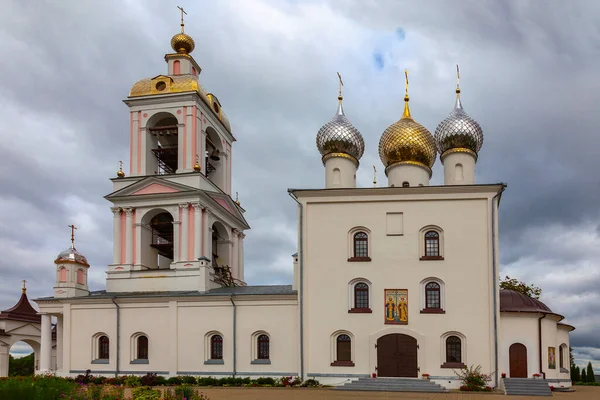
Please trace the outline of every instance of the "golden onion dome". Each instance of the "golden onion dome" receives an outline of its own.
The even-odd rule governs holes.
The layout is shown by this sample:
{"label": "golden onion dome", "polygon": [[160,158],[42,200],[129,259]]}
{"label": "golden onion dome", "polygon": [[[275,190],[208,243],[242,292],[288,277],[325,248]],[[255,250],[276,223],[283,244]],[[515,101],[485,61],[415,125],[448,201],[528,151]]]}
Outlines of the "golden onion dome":
{"label": "golden onion dome", "polygon": [[193,51],[195,47],[195,43],[191,36],[188,35],[183,32],[174,35],[171,40],[171,48],[178,53],[184,54],[188,54]]}
{"label": "golden onion dome", "polygon": [[408,102],[410,98],[406,94],[404,112],[402,118],[387,128],[381,136],[379,144],[379,155],[382,162],[386,168],[397,163],[420,164],[430,170],[435,162],[437,151],[436,143],[431,133],[424,127],[413,119],[410,113]]}

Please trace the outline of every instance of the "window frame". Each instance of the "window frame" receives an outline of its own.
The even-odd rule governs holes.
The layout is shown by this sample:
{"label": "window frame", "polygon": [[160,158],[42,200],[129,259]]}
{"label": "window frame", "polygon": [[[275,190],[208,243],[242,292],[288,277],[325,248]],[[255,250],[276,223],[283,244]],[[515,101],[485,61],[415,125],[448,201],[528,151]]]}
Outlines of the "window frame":
{"label": "window frame", "polygon": [[210,341],[210,359],[213,360],[223,360],[223,345],[224,341],[222,336],[218,334],[216,334],[211,336]]}
{"label": "window frame", "polygon": [[[250,364],[271,364],[271,336],[265,331],[257,331],[252,334],[252,359]],[[261,337],[266,337],[267,341],[268,351],[268,358],[261,358],[261,351],[260,347],[261,343]]]}
{"label": "window frame", "polygon": [[[371,231],[363,226],[358,226],[351,229],[348,233],[348,262],[367,262],[371,261]],[[361,234],[361,233],[365,234],[367,238],[360,238],[359,240],[366,242],[366,255],[357,256],[356,249],[356,235]]]}
{"label": "window frame", "polygon": [[[441,368],[455,369],[464,368],[466,367],[466,360],[467,352],[466,348],[467,344],[465,335],[459,332],[455,331],[450,331],[443,334],[440,338],[441,362]],[[460,341],[460,348],[461,362],[448,362],[448,355],[447,340],[453,337],[457,337]]]}
{"label": "window frame", "polygon": [[[353,335],[347,331],[336,331],[331,337],[331,362],[330,366],[347,367],[354,367],[355,363],[351,360],[354,360],[354,344],[355,340]],[[350,360],[338,360],[339,346],[339,338],[347,336],[350,348],[348,352]]]}
{"label": "window frame", "polygon": [[[99,332],[92,336],[92,359],[91,364],[109,364],[110,360],[110,336],[103,332]],[[101,358],[101,345],[100,340],[105,337],[108,341],[108,358]]]}
{"label": "window frame", "polygon": [[[372,313],[371,305],[372,303],[371,298],[372,290],[372,286],[371,282],[363,278],[356,278],[349,282],[348,287],[348,313]],[[366,285],[368,307],[364,308],[356,307],[356,286],[360,284]]]}
{"label": "window frame", "polygon": [[[420,314],[445,314],[445,283],[441,279],[433,277],[429,277],[421,281],[420,286],[420,301],[421,307]],[[439,308],[427,307],[427,286],[431,283],[436,283],[439,287]]]}
{"label": "window frame", "polygon": [[[150,354],[149,350],[150,346],[149,336],[142,332],[138,332],[131,336],[131,341],[130,345],[131,347],[130,364],[149,364]],[[146,340],[146,358],[139,358],[140,354],[140,340],[143,336]]]}
{"label": "window frame", "polygon": [[[225,336],[221,332],[217,331],[209,331],[205,336],[205,342],[204,340],[205,345],[204,354],[204,364],[208,365],[209,364],[220,364],[220,365],[224,364],[226,350],[225,347]],[[220,336],[221,340],[221,359],[216,358],[212,358],[213,354],[212,349],[213,342],[212,338],[216,336]]]}
{"label": "window frame", "polygon": [[[419,261],[437,261],[444,260],[444,233],[442,229],[438,226],[434,225],[427,225],[420,229],[419,234],[419,246],[420,248],[419,252],[420,256]],[[438,234],[437,241],[437,248],[438,256],[427,255],[427,240],[426,235],[431,232],[434,232]]]}

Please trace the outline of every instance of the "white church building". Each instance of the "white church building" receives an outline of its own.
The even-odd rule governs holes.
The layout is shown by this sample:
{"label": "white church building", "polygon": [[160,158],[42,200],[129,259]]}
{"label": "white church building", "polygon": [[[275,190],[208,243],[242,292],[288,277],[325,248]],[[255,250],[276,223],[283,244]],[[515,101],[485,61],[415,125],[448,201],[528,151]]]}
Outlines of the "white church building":
{"label": "white church building", "polygon": [[[454,370],[463,366],[482,365],[482,372],[492,374],[491,386],[499,385],[500,376],[530,378],[539,373],[549,381],[569,387],[569,332],[575,329],[541,302],[499,286],[498,211],[505,184],[476,184],[475,167],[483,141],[482,128],[463,111],[458,84],[454,109],[432,134],[412,117],[409,107],[408,80],[403,115],[382,133],[378,152],[385,169],[387,186],[356,188],[356,173],[365,148],[362,136],[345,115],[342,106],[341,80],[336,114],[318,131],[316,139],[325,170],[325,188],[288,190],[298,211],[298,249],[290,264],[295,276],[290,286],[248,286],[244,277],[244,240],[249,227],[244,210],[231,192],[234,134],[219,99],[200,84],[201,68],[191,55],[195,41],[183,29],[170,40],[174,52],[165,55],[167,73],[135,82],[124,102],[129,108],[130,172],[120,170],[106,199],[112,203],[114,230],[113,262],[106,268],[106,290],[89,291],[87,281],[89,262],[73,245],[55,259],[56,279],[53,296],[36,299],[41,317],[41,348],[37,356],[40,372],[55,371],[57,375],[72,376],[86,372],[108,376],[154,372],[164,376],[299,376],[334,385],[365,377],[422,377],[423,373],[447,389],[461,386]],[[444,171],[444,185],[430,186],[432,168],[439,155]],[[52,329],[56,329],[56,354],[53,358]]]}

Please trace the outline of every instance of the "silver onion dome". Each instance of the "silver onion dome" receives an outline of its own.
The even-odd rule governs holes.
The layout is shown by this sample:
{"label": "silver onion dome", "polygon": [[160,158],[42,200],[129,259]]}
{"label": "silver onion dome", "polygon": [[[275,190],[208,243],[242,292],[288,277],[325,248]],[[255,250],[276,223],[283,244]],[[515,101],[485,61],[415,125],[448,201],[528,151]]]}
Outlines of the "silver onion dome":
{"label": "silver onion dome", "polygon": [[86,257],[79,252],[73,247],[66,250],[61,252],[56,258],[55,263],[69,262],[89,266]]}
{"label": "silver onion dome", "polygon": [[481,148],[483,143],[483,134],[482,129],[476,121],[467,115],[462,106],[460,99],[460,89],[457,89],[457,96],[455,106],[450,115],[437,126],[434,135],[438,150],[441,155],[448,150],[461,148],[470,150],[477,154]]}
{"label": "silver onion dome", "polygon": [[316,139],[316,144],[321,155],[325,156],[332,153],[342,153],[350,155],[358,161],[363,155],[365,146],[363,137],[360,133],[345,116],[342,105],[342,99],[340,95],[338,109],[336,115],[328,122],[319,129]]}

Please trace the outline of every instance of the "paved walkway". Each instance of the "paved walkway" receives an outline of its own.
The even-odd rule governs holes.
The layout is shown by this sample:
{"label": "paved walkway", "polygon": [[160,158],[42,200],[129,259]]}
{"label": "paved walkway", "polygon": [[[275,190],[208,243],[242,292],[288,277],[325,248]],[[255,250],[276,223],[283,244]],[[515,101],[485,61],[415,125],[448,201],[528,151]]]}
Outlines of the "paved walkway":
{"label": "paved walkway", "polygon": [[[343,399],[368,400],[372,399],[389,400],[403,399],[408,400],[490,400],[495,399],[500,400],[497,396],[504,396],[503,400],[533,400],[539,397],[523,396],[505,396],[499,393],[473,393],[455,392],[438,394],[434,393],[395,393],[339,391],[328,389],[260,388],[207,388],[200,391],[209,396],[210,400],[316,400]],[[578,386],[575,392],[553,392],[553,400],[600,400],[600,387]]]}

